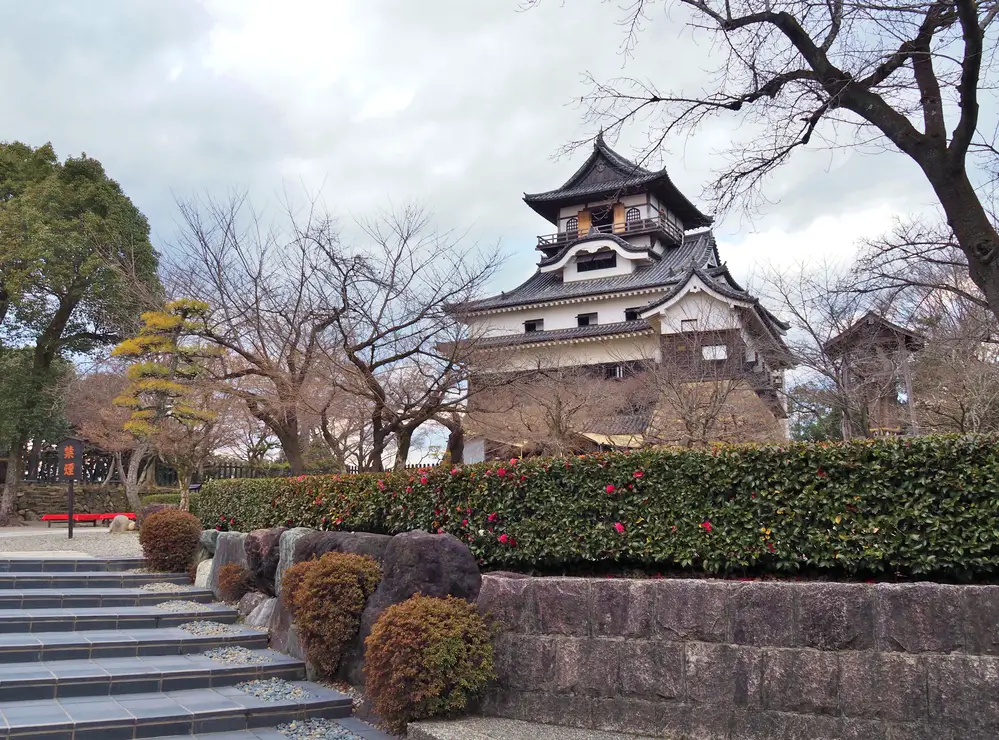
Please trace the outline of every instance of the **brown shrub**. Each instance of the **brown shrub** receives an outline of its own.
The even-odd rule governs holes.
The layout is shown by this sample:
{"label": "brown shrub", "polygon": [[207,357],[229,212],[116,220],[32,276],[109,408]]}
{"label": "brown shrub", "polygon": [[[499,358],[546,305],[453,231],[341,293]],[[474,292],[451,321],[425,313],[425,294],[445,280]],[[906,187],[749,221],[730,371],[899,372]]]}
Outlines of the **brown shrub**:
{"label": "brown shrub", "polygon": [[360,617],[367,599],[375,589],[381,578],[380,568],[374,559],[361,555],[333,552],[323,555],[320,559],[298,564],[289,569],[282,578],[282,593],[290,596],[288,603],[308,658],[321,673],[332,675],[336,670],[345,649],[359,631]]}
{"label": "brown shrub", "polygon": [[366,694],[373,703],[374,711],[400,733],[409,721],[458,713],[466,709],[470,701],[480,695],[488,683],[495,678],[490,630],[474,606],[463,600],[448,596],[443,599],[416,595],[404,602],[389,607],[380,616],[366,642],[365,664]]}
{"label": "brown shrub", "polygon": [[221,599],[227,602],[237,602],[247,593],[252,590],[252,576],[246,568],[237,563],[226,563],[219,568],[217,583],[217,590]]}
{"label": "brown shrub", "polygon": [[281,592],[280,596],[291,614],[294,616],[299,587],[304,580],[306,575],[318,561],[314,559],[293,564],[283,572],[281,583]]}
{"label": "brown shrub", "polygon": [[176,510],[165,510],[150,515],[144,520],[140,529],[139,538],[148,566],[154,570],[181,573],[187,572],[197,550],[201,529],[200,521],[193,514]]}

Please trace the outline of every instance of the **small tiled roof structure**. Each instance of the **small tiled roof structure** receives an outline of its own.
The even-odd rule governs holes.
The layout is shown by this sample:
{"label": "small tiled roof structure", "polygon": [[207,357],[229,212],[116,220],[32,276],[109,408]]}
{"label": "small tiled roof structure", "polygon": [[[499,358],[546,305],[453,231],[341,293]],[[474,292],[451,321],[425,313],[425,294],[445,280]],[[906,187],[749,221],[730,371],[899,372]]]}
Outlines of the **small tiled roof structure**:
{"label": "small tiled roof structure", "polygon": [[702,212],[687,199],[673,183],[666,170],[650,171],[616,153],[605,142],[601,132],[595,139],[592,153],[582,165],[560,188],[542,193],[525,194],[524,201],[537,213],[552,223],[558,222],[560,208],[601,198],[638,192],[651,192],[683,222],[685,229],[711,226],[712,218]]}
{"label": "small tiled roof structure", "polygon": [[474,341],[476,348],[482,349],[539,344],[547,342],[583,341],[620,335],[651,334],[652,328],[648,321],[641,319],[603,324],[596,324],[551,330],[528,332],[519,334],[480,338]]}
{"label": "small tiled roof structure", "polygon": [[924,345],[925,341],[924,337],[888,320],[883,316],[872,312],[868,312],[848,328],[824,343],[824,350],[832,357],[840,356],[855,346],[889,342],[897,344],[904,344],[908,351],[919,351]]}
{"label": "small tiled roof structure", "polygon": [[686,234],[682,246],[668,249],[661,257],[654,257],[650,264],[639,266],[630,274],[566,282],[558,272],[537,272],[520,285],[509,291],[463,305],[463,310],[469,313],[537,304],[567,299],[657,289],[676,284],[684,276],[691,264],[705,268],[716,268],[719,262],[716,244],[710,230]]}

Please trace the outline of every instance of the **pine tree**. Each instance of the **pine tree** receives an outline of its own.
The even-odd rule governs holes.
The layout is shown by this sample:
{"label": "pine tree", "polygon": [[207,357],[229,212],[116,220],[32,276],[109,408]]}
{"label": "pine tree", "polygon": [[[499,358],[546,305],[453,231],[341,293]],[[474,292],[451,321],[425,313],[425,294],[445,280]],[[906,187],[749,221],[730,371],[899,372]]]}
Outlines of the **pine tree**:
{"label": "pine tree", "polygon": [[[203,330],[209,307],[206,303],[187,298],[168,303],[162,311],[148,312],[142,315],[143,325],[137,335],[122,342],[113,350],[113,356],[133,359],[127,373],[130,382],[124,392],[114,400],[114,404],[131,410],[124,426],[138,441],[125,477],[126,491],[130,503],[137,511],[142,507],[138,495],[138,483],[142,460],[157,447],[157,437],[165,433],[170,425],[178,424],[187,429],[214,422],[214,411],[197,408],[198,396],[195,392],[195,382],[202,373],[205,361],[217,355],[217,351],[191,340]],[[182,491],[182,508],[187,509],[188,494],[186,484]]]}

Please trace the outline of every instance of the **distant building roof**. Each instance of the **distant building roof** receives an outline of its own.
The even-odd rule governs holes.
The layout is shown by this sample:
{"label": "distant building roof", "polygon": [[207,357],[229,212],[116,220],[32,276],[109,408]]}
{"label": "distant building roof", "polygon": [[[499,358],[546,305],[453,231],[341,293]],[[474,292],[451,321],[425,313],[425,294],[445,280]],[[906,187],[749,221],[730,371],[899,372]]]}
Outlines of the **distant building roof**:
{"label": "distant building roof", "polygon": [[525,194],[524,201],[539,214],[551,222],[557,223],[561,207],[618,194],[650,191],[679,218],[687,229],[710,226],[713,218],[704,214],[686,198],[672,182],[666,170],[650,171],[614,152],[605,142],[601,133],[596,138],[592,153],[579,169],[559,189],[533,194]]}
{"label": "distant building roof", "polygon": [[826,342],[823,348],[832,356],[842,355],[852,347],[864,344],[892,342],[903,343],[908,351],[918,351],[924,346],[925,340],[923,336],[890,321],[883,316],[872,312],[868,312],[848,328]]}

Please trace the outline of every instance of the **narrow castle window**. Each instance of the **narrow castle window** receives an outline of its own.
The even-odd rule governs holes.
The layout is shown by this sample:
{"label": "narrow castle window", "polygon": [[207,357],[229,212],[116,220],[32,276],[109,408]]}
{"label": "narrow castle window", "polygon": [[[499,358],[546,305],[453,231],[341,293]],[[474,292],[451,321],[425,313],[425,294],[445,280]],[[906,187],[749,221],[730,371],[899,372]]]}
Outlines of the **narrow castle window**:
{"label": "narrow castle window", "polygon": [[583,272],[613,268],[617,266],[617,253],[612,251],[585,255],[581,255],[576,258],[576,266],[578,272]]}
{"label": "narrow castle window", "polygon": [[595,325],[598,323],[598,317],[597,313],[589,313],[577,315],[577,326],[581,327]]}
{"label": "narrow castle window", "polygon": [[538,332],[543,331],[543,319],[537,319],[533,320],[529,320],[524,322],[524,327],[525,333]]}
{"label": "narrow castle window", "polygon": [[578,233],[578,219],[575,215],[571,217],[566,220],[566,230],[567,234],[574,236]]}
{"label": "narrow castle window", "polygon": [[727,359],[727,345],[709,345],[702,347],[702,359],[709,361],[721,361]]}
{"label": "narrow castle window", "polygon": [[625,216],[626,228],[632,228],[638,224],[641,220],[641,215],[640,210],[636,207],[631,207],[627,209]]}

